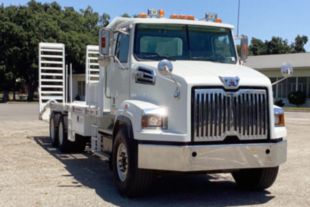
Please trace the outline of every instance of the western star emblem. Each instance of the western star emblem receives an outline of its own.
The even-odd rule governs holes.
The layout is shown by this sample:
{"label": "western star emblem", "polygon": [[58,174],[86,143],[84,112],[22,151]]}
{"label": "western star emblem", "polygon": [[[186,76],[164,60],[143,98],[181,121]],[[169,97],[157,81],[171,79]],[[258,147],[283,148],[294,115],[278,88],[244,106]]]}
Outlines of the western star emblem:
{"label": "western star emblem", "polygon": [[219,77],[222,82],[224,85],[224,87],[229,89],[232,88],[237,88],[239,85],[240,78],[236,76],[237,77],[220,77],[222,76]]}

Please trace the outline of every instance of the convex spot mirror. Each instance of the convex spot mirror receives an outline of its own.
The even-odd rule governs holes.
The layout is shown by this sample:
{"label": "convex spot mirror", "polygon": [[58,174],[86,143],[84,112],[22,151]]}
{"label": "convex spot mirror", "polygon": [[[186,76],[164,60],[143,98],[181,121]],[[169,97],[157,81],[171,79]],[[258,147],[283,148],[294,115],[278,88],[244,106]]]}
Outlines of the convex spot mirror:
{"label": "convex spot mirror", "polygon": [[281,67],[281,73],[283,77],[287,78],[293,75],[293,70],[294,72],[292,65],[288,63],[283,63]]}
{"label": "convex spot mirror", "polygon": [[241,47],[241,51],[240,56],[242,57],[240,57],[242,61],[245,61],[248,57],[249,53],[248,44],[248,37],[244,35],[242,35],[240,39],[241,43],[240,41],[241,45],[240,43]]}
{"label": "convex spot mirror", "polygon": [[158,65],[158,70],[161,74],[167,76],[165,75],[170,75],[172,73],[173,69],[173,65],[169,60],[165,59],[164,59],[160,61]]}

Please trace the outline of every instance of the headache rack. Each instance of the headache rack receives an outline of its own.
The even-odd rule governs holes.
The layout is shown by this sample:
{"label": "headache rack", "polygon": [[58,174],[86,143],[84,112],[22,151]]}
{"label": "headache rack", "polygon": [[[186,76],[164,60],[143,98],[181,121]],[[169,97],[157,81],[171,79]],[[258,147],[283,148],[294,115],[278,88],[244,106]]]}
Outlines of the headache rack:
{"label": "headache rack", "polygon": [[268,91],[264,88],[241,88],[238,90],[226,90],[222,88],[194,88],[192,91],[192,138],[194,142],[219,142],[223,141],[228,137],[236,137],[240,141],[267,140],[269,135],[269,116]]}

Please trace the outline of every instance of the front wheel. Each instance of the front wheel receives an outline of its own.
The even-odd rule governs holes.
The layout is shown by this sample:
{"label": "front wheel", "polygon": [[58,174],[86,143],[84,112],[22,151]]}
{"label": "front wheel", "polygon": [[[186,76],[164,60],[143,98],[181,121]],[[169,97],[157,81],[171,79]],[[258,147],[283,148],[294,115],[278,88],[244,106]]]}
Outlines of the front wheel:
{"label": "front wheel", "polygon": [[113,147],[112,162],[112,166],[114,178],[117,187],[121,194],[129,197],[133,197],[138,196],[145,192],[150,184],[152,180],[152,176],[150,172],[143,170],[138,169],[137,164],[137,146],[134,142],[129,136],[126,128],[121,128],[116,135]]}
{"label": "front wheel", "polygon": [[268,188],[272,186],[272,185],[275,181],[278,173],[279,167],[273,167],[275,168],[270,168],[252,169],[240,170],[232,173],[232,175],[238,186],[244,189],[255,190],[263,190]]}

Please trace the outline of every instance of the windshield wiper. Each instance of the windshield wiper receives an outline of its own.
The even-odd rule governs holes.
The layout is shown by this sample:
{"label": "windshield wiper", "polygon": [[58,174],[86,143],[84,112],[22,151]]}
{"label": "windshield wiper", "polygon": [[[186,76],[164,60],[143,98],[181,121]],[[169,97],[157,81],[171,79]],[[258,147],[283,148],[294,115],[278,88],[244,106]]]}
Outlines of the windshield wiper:
{"label": "windshield wiper", "polygon": [[191,59],[196,60],[200,60],[211,61],[215,61],[215,59],[214,58],[206,57],[201,57],[197,56],[199,57],[191,57]]}
{"label": "windshield wiper", "polygon": [[162,56],[156,53],[151,53],[147,54],[139,54],[138,56],[142,59],[158,60],[166,59],[174,61],[176,60],[175,58],[168,56]]}
{"label": "windshield wiper", "polygon": [[157,56],[161,59],[165,59],[173,61],[176,61],[176,58],[168,56]]}

